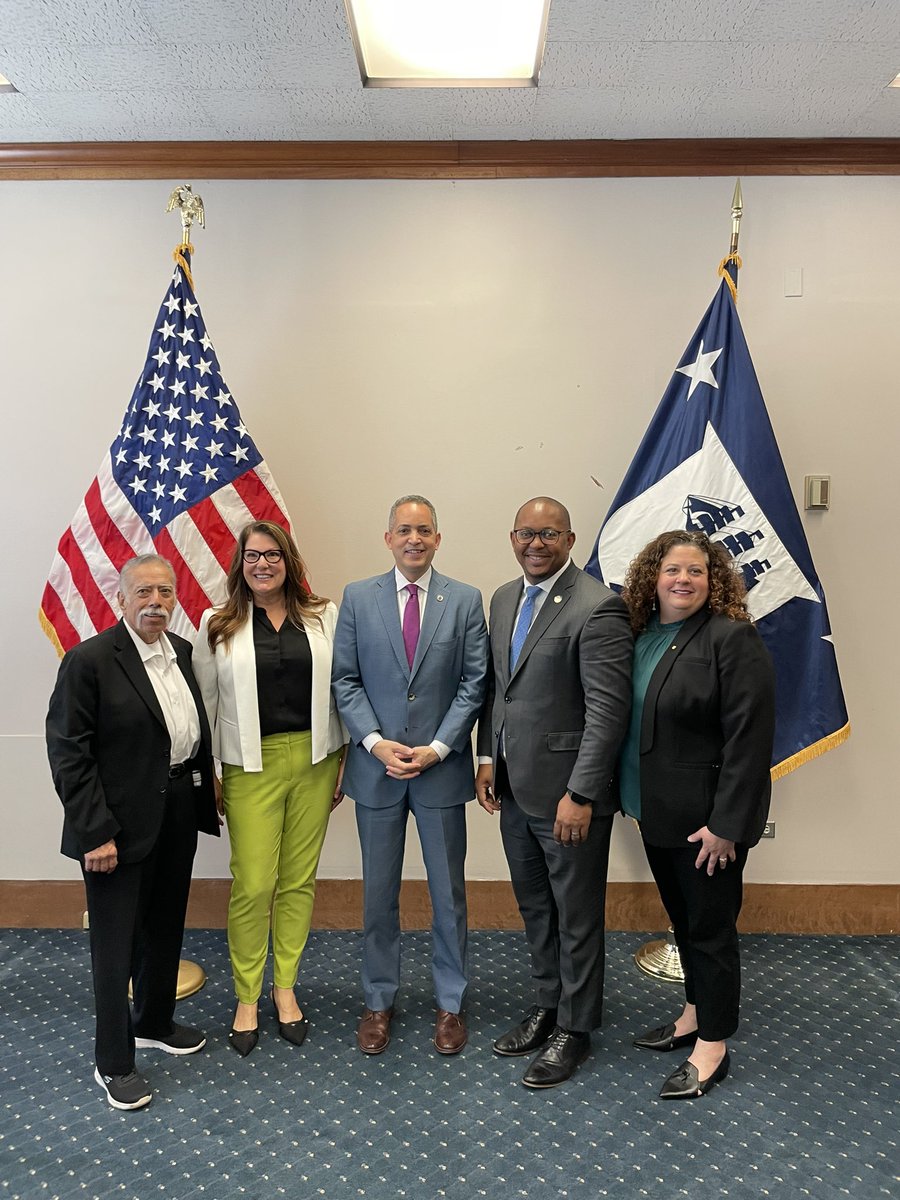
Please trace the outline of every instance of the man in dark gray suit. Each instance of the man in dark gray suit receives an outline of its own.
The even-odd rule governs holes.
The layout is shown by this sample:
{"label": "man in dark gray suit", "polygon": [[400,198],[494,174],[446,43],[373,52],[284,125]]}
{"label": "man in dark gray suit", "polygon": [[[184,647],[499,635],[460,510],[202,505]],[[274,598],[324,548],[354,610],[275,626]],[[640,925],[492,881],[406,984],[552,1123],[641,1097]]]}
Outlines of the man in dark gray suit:
{"label": "man in dark gray suit", "polygon": [[499,1055],[536,1055],[523,1076],[525,1086],[547,1089],[568,1079],[590,1052],[590,1031],[601,1023],[604,965],[605,888],[612,821],[616,806],[610,785],[629,714],[633,641],[625,604],[612,591],[576,567],[568,557],[576,538],[565,506],[545,496],[528,501],[518,512],[510,543],[525,575],[499,587],[490,605],[490,634],[493,669],[478,734],[479,765],[476,786],[479,803],[490,813],[500,811],[501,835],[530,949],[537,1002],[522,1021],[493,1044]]}

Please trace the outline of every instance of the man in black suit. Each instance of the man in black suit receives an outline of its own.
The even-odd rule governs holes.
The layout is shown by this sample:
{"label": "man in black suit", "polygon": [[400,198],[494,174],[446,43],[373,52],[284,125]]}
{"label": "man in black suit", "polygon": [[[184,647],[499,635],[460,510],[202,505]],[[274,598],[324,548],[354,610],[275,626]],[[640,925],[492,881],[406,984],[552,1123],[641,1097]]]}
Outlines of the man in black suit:
{"label": "man in black suit", "polygon": [[[115,626],[69,650],[61,664],[46,723],[47,744],[54,784],[65,810],[61,852],[79,861],[84,877],[90,926],[91,953],[96,1012],[95,1077],[115,1109],[137,1109],[151,1102],[152,1091],[135,1069],[135,1046],[181,1055],[194,1053],[205,1045],[204,1033],[173,1023],[175,996],[189,886],[198,830],[218,836],[209,729],[200,693],[191,670],[191,646],[186,640],[165,632],[177,599],[172,565],[157,555],[143,555],[127,562],[121,572],[117,599],[124,618]],[[133,979],[134,1013],[132,1021],[127,994],[129,976]]]}
{"label": "man in black suit", "polygon": [[536,1055],[522,1078],[526,1087],[549,1088],[567,1080],[590,1052],[590,1031],[600,1024],[604,973],[605,888],[612,819],[617,806],[609,787],[629,716],[633,641],[625,605],[614,593],[571,563],[569,556],[575,539],[567,509],[554,499],[542,496],[526,503],[517,514],[510,544],[525,574],[498,589],[491,602],[489,623],[493,670],[478,735],[479,766],[476,787],[479,803],[489,812],[500,811],[501,836],[529,944],[537,1003],[520,1023],[493,1043],[499,1055]]}

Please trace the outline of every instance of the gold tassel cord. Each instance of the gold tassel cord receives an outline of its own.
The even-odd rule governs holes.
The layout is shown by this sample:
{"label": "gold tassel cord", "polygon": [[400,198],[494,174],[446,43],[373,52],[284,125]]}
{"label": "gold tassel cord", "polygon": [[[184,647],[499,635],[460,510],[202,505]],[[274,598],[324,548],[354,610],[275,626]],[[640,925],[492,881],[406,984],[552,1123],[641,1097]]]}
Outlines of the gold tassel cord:
{"label": "gold tassel cord", "polygon": [[188,242],[182,242],[173,250],[173,259],[183,272],[186,280],[192,290],[195,290],[191,271],[186,258],[184,256],[185,253],[193,255],[194,249],[193,245]]}
{"label": "gold tassel cord", "polygon": [[729,262],[733,262],[740,271],[743,265],[741,257],[737,253],[733,253],[726,256],[720,263],[718,269],[718,275],[725,279],[735,305],[737,302],[737,287],[726,267]]}
{"label": "gold tassel cord", "polygon": [[59,658],[63,657],[65,652],[54,627],[41,607],[38,614],[39,622],[42,629],[45,634],[51,642],[56,650]]}
{"label": "gold tassel cord", "polygon": [[772,781],[782,778],[807,762],[846,742],[851,733],[851,726],[849,721],[845,726],[772,767],[771,772]]}

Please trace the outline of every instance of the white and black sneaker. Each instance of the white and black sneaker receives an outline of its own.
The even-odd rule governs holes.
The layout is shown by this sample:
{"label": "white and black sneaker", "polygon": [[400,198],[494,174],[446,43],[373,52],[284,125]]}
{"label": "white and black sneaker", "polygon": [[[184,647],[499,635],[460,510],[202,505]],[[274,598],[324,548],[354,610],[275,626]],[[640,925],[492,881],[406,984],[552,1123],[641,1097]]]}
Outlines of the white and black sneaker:
{"label": "white and black sneaker", "polygon": [[202,1049],[206,1043],[206,1037],[202,1031],[173,1023],[171,1032],[156,1038],[135,1036],[135,1044],[137,1048],[146,1049],[160,1049],[167,1053],[175,1055],[189,1055]]}
{"label": "white and black sneaker", "polygon": [[124,1075],[102,1075],[99,1068],[95,1068],[94,1079],[105,1089],[109,1104],[115,1108],[123,1110],[132,1110],[144,1107],[152,1101],[152,1091],[144,1078],[134,1070]]}

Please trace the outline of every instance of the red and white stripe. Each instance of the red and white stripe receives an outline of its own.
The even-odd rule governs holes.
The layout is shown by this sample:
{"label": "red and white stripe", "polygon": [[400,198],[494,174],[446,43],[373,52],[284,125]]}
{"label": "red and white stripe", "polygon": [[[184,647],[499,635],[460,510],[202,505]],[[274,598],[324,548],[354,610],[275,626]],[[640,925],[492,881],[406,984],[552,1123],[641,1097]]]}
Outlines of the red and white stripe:
{"label": "red and white stripe", "polygon": [[170,626],[174,631],[192,639],[196,633],[203,610],[224,600],[226,575],[238,533],[250,521],[271,520],[291,530],[291,523],[282,497],[264,461],[172,521],[153,537],[113,478],[108,454],[69,527],[61,538],[43,594],[40,613],[41,625],[61,653],[114,623],[120,618],[116,598],[119,574],[124,563],[137,554],[158,553],[172,562],[177,577],[178,603]]}

